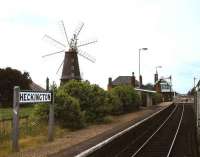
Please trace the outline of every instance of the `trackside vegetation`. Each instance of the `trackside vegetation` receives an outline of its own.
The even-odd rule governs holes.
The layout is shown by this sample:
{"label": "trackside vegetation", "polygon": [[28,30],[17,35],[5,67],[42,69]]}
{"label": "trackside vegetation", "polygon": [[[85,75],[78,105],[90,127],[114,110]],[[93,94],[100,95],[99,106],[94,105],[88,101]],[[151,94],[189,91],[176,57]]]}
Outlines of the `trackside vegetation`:
{"label": "trackside vegetation", "polygon": [[[138,109],[141,102],[141,98],[134,89],[133,87],[124,85],[115,87],[109,91],[106,91],[97,85],[91,84],[87,81],[80,81],[72,80],[56,89],[55,92],[55,119],[57,123],[63,128],[76,129],[82,128],[92,123],[100,123],[110,121],[111,115],[115,115],[124,114],[132,111]],[[34,111],[34,117],[38,118],[42,121],[47,121],[48,117],[48,106],[44,104],[45,105],[36,105]]]}
{"label": "trackside vegetation", "polygon": [[[55,94],[54,114],[55,118],[55,125],[54,129],[55,137],[63,137],[66,133],[89,126],[95,124],[103,123],[103,124],[112,122],[114,117],[117,115],[120,115],[128,113],[138,109],[142,104],[140,95],[136,92],[134,88],[130,86],[122,85],[113,88],[107,91],[94,84],[91,84],[87,81],[78,81],[72,80],[63,85],[59,87],[52,86],[51,88],[54,88]],[[20,105],[20,115],[19,113],[20,120],[20,147],[28,148],[30,145],[34,147],[42,143],[46,142],[46,136],[48,131],[48,127],[49,105],[45,103],[46,104]],[[9,153],[11,153],[10,146],[10,140],[12,128],[12,108],[0,108],[0,156],[8,156]],[[153,94],[153,103],[156,104],[161,101],[161,94]],[[4,120],[9,119],[11,120]]]}

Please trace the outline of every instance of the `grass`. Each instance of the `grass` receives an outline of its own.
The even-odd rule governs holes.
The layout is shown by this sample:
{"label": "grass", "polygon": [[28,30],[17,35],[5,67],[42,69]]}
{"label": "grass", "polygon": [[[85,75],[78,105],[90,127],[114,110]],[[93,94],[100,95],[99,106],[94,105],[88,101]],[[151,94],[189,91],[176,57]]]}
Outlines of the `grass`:
{"label": "grass", "polygon": [[[11,140],[10,142],[11,134],[11,125],[12,121],[9,120],[9,121],[0,122],[0,157],[4,157],[9,156],[7,155],[11,153]],[[0,121],[4,119],[12,119],[13,115],[13,110],[10,106],[10,108],[0,108]],[[31,114],[33,110],[33,106],[31,104],[30,106],[24,107],[21,106],[20,108],[20,112],[19,116],[22,117],[31,115]],[[27,140],[23,140],[27,137],[23,135],[22,139],[20,139],[20,143],[22,143],[22,147],[28,143],[29,142],[24,142]],[[25,120],[20,120],[20,127],[24,127],[26,125],[24,124],[23,124]],[[25,134],[23,132],[27,130],[22,128],[21,131],[23,131],[22,133]],[[33,141],[33,137],[31,138],[27,138],[31,141]],[[2,131],[6,131],[2,133]],[[38,141],[37,139],[36,141]]]}
{"label": "grass", "polygon": [[[13,112],[12,108],[0,108],[0,120],[3,119],[8,119],[12,118],[12,115],[13,114],[12,110]],[[33,110],[33,106],[30,106],[26,107],[21,107],[20,110],[20,117],[27,116],[29,116]]]}
{"label": "grass", "polygon": [[[46,131],[47,127],[46,125],[45,127],[41,128],[40,133],[36,136],[25,136],[20,138],[19,142],[20,146],[20,150],[22,151],[28,149],[32,149],[40,147],[43,144],[48,143],[47,138],[47,133],[46,135],[47,129]],[[0,157],[6,157],[12,154],[13,155],[16,155],[16,157],[22,156],[15,154],[13,154],[13,153],[11,149],[11,142],[9,141],[2,141],[4,142],[0,143]],[[55,138],[60,138],[68,134],[68,132],[71,132],[67,129],[63,129],[58,126],[55,126]]]}

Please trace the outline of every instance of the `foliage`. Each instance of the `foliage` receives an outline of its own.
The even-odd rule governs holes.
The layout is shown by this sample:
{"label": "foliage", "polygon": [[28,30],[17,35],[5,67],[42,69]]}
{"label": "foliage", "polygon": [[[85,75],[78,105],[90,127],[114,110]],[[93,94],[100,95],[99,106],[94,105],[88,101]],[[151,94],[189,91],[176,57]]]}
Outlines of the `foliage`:
{"label": "foliage", "polygon": [[81,111],[80,105],[78,101],[74,98],[70,96],[62,90],[58,90],[57,94],[56,95],[55,115],[56,120],[57,120],[62,127],[66,128],[77,129],[81,128],[85,126],[85,121],[84,112]]}
{"label": "foliage", "polygon": [[144,88],[142,89],[153,90],[154,90],[154,85],[150,83],[148,83],[142,87]]}
{"label": "foliage", "polygon": [[35,104],[34,107],[33,111],[31,115],[31,119],[34,120],[40,120],[42,122],[47,123],[48,121],[49,109],[49,105],[44,103],[37,103],[39,104]]}
{"label": "foliage", "polygon": [[64,92],[64,93],[68,93],[71,96],[75,98],[79,101],[80,105],[81,111],[85,112],[86,121],[89,122],[98,122],[102,121],[103,117],[109,114],[110,110],[109,106],[106,103],[106,95],[107,95],[106,91],[105,91],[97,85],[91,85],[88,81],[82,82],[84,81],[79,81],[73,80],[71,81],[70,81],[59,88],[58,91],[60,90]]}
{"label": "foliage", "polygon": [[121,113],[125,113],[133,111],[133,110],[138,108],[140,104],[140,97],[137,93],[132,86],[122,85],[115,87],[109,91],[114,95],[118,97],[120,102],[121,106],[118,107],[119,111],[118,111],[119,113],[121,109]]}
{"label": "foliage", "polygon": [[159,93],[154,93],[152,97],[153,105],[157,105],[158,103],[162,102],[162,95]]}
{"label": "foliage", "polygon": [[102,121],[102,123],[107,124],[107,123],[111,123],[113,121],[113,117],[109,115],[107,116],[105,116]]}
{"label": "foliage", "polygon": [[[0,102],[6,106],[8,107],[8,103],[9,104],[11,104],[13,97],[13,87],[16,86],[20,86],[21,89],[27,89],[31,88],[29,86],[32,81],[28,72],[24,72],[23,74],[19,71],[15,69],[9,68],[9,67],[5,69],[0,69]],[[5,105],[6,103],[7,105]]]}
{"label": "foliage", "polygon": [[194,87],[189,91],[188,91],[187,95],[195,96],[195,92],[196,94],[195,89]]}
{"label": "foliage", "polygon": [[[66,93],[61,92],[63,91],[58,91],[56,95],[56,103],[54,107],[54,115],[56,123],[57,123],[62,127],[64,128],[77,129],[81,128],[85,126],[84,115],[84,114],[85,113],[81,112],[79,102],[74,98],[73,98]],[[36,104],[33,113],[31,117],[32,117],[31,119],[35,121],[40,119],[41,123],[46,123],[48,122],[49,112],[49,105],[47,104]]]}
{"label": "foliage", "polygon": [[120,100],[120,99],[117,94],[112,91],[114,90],[112,90],[107,93],[106,102],[107,105],[110,109],[110,114],[117,115],[119,115],[123,113],[123,106]]}
{"label": "foliage", "polygon": [[[140,102],[140,98],[132,86],[119,86],[114,88],[109,91],[104,90],[97,85],[92,85],[87,81],[80,81],[72,80],[55,89],[55,119],[62,127],[66,128],[77,129],[85,126],[86,124],[93,123],[109,122],[113,119],[109,115],[116,115],[125,113],[130,112],[139,107]],[[47,105],[37,105],[34,112],[41,120],[47,120],[48,116],[48,110]]]}

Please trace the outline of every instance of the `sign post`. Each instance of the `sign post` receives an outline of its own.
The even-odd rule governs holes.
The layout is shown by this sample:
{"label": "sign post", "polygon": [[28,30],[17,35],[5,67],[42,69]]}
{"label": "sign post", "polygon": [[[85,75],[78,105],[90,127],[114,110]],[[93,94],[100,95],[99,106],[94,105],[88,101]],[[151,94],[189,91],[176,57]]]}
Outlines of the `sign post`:
{"label": "sign post", "polygon": [[52,103],[48,104],[50,105],[49,112],[49,117],[48,132],[48,140],[49,142],[53,141],[53,134],[54,130],[53,132],[54,128],[54,84],[53,82],[52,95]]}
{"label": "sign post", "polygon": [[20,88],[17,86],[14,87],[13,100],[13,127],[12,142],[12,151],[14,152],[18,152],[19,150],[19,145],[18,141],[19,137],[19,96]]}
{"label": "sign post", "polygon": [[49,124],[48,129],[49,127],[48,134],[48,141],[52,141],[53,139],[53,134],[54,116],[54,96],[53,92],[47,91],[32,91],[28,90],[20,91],[20,87],[16,86],[14,87],[13,100],[13,121],[12,140],[12,151],[17,152],[19,151],[19,112],[20,104],[37,103],[48,103],[50,104],[49,119]]}

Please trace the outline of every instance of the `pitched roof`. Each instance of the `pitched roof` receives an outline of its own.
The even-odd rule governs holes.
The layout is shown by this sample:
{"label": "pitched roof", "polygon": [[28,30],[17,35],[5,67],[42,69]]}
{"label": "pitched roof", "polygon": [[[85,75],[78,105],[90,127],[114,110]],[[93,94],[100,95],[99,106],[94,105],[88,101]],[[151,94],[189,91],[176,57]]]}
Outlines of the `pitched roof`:
{"label": "pitched roof", "polygon": [[[115,85],[119,85],[123,84],[126,85],[130,85],[131,84],[131,80],[132,76],[119,76],[114,80],[113,79],[112,84]],[[139,84],[139,83],[136,79],[135,81],[135,85],[138,86]]]}
{"label": "pitched roof", "polygon": [[44,91],[46,90],[34,82],[32,80],[32,83],[30,85],[30,89],[36,91]]}

